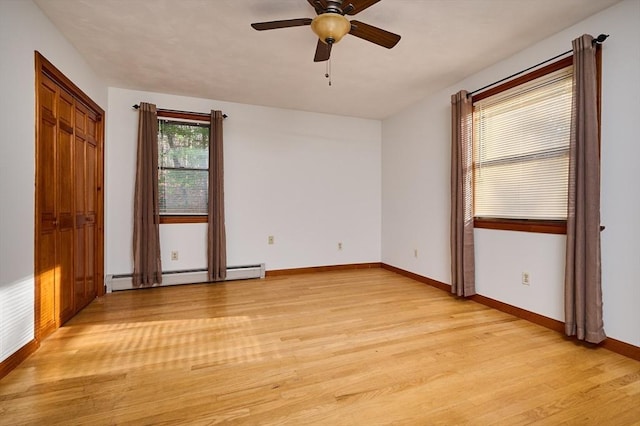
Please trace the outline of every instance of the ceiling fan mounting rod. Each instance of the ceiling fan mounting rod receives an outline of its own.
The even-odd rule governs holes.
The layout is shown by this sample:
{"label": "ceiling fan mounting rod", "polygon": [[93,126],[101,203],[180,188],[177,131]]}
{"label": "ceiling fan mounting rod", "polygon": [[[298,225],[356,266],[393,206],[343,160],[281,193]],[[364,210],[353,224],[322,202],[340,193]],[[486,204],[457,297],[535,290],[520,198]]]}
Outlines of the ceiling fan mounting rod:
{"label": "ceiling fan mounting rod", "polygon": [[[342,6],[343,2],[342,0],[327,0],[327,6],[324,10],[324,13],[337,13],[343,15],[349,12],[355,8],[353,6],[350,2],[343,10]],[[316,3],[321,4],[318,0]]]}

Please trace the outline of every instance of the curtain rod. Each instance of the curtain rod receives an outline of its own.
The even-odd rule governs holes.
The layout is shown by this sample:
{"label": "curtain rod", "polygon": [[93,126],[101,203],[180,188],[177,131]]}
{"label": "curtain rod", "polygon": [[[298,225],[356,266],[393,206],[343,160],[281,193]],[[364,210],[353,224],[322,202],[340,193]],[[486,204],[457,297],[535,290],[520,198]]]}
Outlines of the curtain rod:
{"label": "curtain rod", "polygon": [[[158,107],[157,111],[160,112],[178,113],[185,114],[197,114],[205,116],[210,116],[210,114],[204,113],[184,111],[167,109],[159,109]],[[137,104],[136,104],[131,107],[136,110],[137,110],[141,107]],[[222,114],[223,118],[228,118],[227,114]]]}
{"label": "curtain rod", "polygon": [[[515,73],[509,76],[489,84],[473,91],[467,94],[467,97],[496,85],[520,75],[538,67],[573,52],[573,48],[569,50],[537,64],[525,69]],[[592,42],[594,44],[601,44],[610,36],[607,34],[600,34],[598,37],[593,39]]]}

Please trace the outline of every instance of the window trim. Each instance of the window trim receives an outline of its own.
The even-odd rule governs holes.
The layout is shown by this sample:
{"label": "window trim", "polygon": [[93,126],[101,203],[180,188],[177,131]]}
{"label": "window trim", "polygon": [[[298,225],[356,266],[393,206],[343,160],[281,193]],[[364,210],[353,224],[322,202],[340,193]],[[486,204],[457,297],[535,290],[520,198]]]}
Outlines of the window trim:
{"label": "window trim", "polygon": [[208,223],[208,215],[160,215],[160,224],[183,224],[204,223]]}
{"label": "window trim", "polygon": [[566,220],[540,220],[518,219],[486,218],[478,217],[480,218],[474,218],[474,228],[484,229],[503,230],[537,233],[556,234],[566,234]]}
{"label": "window trim", "polygon": [[[159,214],[159,224],[183,224],[208,223],[208,214],[185,215]],[[157,118],[168,118],[188,120],[201,121],[211,124],[211,118],[210,114],[193,112],[189,112],[166,110],[159,110],[157,112]]]}
{"label": "window trim", "polygon": [[534,70],[529,73],[488,89],[472,96],[472,100],[474,104],[476,102],[505,91],[512,88],[516,87],[543,76],[567,67],[573,65],[573,56],[569,56],[538,69]]}
{"label": "window trim", "polygon": [[[511,219],[503,218],[487,218],[474,216],[474,228],[551,234],[566,234],[566,220]],[[573,55],[564,58],[519,77],[488,89],[472,96],[473,103],[489,97],[561,69],[573,65]],[[598,86],[597,90],[598,96],[598,118],[599,136],[601,129],[601,97],[602,57],[601,44],[596,45],[596,62],[598,77]]]}

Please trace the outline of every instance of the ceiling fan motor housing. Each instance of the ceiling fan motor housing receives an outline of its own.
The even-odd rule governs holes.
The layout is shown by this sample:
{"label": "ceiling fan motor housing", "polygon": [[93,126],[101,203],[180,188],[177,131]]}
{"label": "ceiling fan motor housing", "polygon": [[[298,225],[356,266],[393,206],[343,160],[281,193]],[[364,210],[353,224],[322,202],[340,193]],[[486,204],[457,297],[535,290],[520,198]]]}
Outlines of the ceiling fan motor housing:
{"label": "ceiling fan motor housing", "polygon": [[319,38],[322,41],[327,44],[332,44],[337,43],[351,30],[351,25],[348,19],[339,13],[330,12],[326,12],[315,17],[311,23],[311,27],[314,32]]}

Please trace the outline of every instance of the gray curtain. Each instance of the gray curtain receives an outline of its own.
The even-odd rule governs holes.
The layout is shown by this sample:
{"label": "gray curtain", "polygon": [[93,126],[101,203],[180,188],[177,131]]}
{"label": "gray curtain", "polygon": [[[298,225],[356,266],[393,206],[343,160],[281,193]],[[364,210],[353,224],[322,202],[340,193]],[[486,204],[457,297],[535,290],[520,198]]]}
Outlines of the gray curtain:
{"label": "gray curtain", "polygon": [[573,41],[574,79],[570,151],[566,258],[565,281],[565,328],[566,334],[591,343],[599,343],[605,339],[602,311],[600,223],[600,172],[597,82],[596,49],[590,35],[584,35]]}
{"label": "gray curtain", "polygon": [[209,184],[208,213],[208,273],[210,281],[221,281],[225,279],[227,266],[226,257],[226,244],[224,198],[224,178],[223,155],[223,115],[221,111],[211,111],[209,162]]}
{"label": "gray curtain", "polygon": [[133,272],[133,285],[138,286],[151,286],[156,283],[160,284],[162,280],[162,272],[160,251],[159,226],[158,162],[157,119],[156,106],[148,103],[140,103],[139,116],[137,156],[134,203],[133,254],[134,265]]}
{"label": "gray curtain", "polygon": [[451,96],[452,111],[451,176],[451,214],[450,231],[452,284],[451,291],[456,295],[466,297],[475,294],[474,226],[473,222],[472,149],[472,101],[466,91],[461,91]]}

